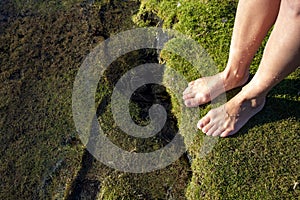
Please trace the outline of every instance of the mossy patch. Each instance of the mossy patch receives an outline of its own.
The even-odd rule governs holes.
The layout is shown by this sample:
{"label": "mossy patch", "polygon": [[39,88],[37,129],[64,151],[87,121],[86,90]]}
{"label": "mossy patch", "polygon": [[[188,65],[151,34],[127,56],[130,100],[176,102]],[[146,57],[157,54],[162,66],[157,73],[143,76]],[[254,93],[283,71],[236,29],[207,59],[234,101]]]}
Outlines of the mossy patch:
{"label": "mossy patch", "polygon": [[[193,176],[186,193],[187,199],[296,199],[299,195],[299,159],[300,155],[298,150],[300,122],[299,98],[299,83],[300,71],[299,69],[283,81],[270,92],[265,109],[252,119],[233,137],[218,140],[218,141],[211,153],[207,154],[204,158],[200,156],[201,144],[204,135],[199,131],[194,143],[189,149],[193,161],[192,166]],[[195,39],[201,46],[205,48],[220,70],[226,66],[237,1],[228,0],[216,1],[198,1],[194,0],[186,1],[175,0],[167,1],[148,0],[142,2],[140,11],[134,18],[135,22],[142,26],[148,26],[152,22],[144,20],[144,16],[156,15],[163,23],[163,27],[175,29]],[[178,56],[167,53],[162,53],[161,58],[168,66],[183,74],[189,81],[203,75],[194,73],[193,66]],[[262,47],[258,52],[249,71],[254,75],[262,55],[265,40]],[[199,119],[210,109],[210,105],[200,107]],[[180,109],[173,109],[175,116],[180,117]],[[228,98],[232,97],[238,90],[228,92]],[[173,99],[172,103],[175,108],[178,101]]]}
{"label": "mossy patch", "polygon": [[[0,171],[1,175],[0,188],[0,199],[155,199],[162,199],[166,198],[185,199],[184,195],[190,176],[189,164],[184,156],[168,168],[145,174],[137,174],[123,173],[107,167],[95,159],[85,148],[80,141],[75,128],[72,116],[72,95],[73,83],[78,70],[86,55],[100,42],[121,31],[135,27],[131,20],[131,16],[138,10],[139,4],[135,1],[72,1],[1,1],[0,30],[0,124],[1,158]],[[136,52],[114,64],[101,80],[95,100],[97,108],[98,119],[109,138],[117,144],[129,151],[152,151],[163,146],[172,135],[162,134],[148,141],[138,140],[128,137],[114,125],[110,108],[109,98],[114,84],[119,77],[129,69],[138,59],[142,62],[146,62],[154,56],[143,52]],[[147,99],[150,91],[154,91],[156,86],[151,85],[137,93],[141,96],[135,96],[131,105],[131,113],[134,120],[139,124],[147,124],[147,112],[152,100],[147,105],[140,100],[142,96]],[[170,133],[170,129],[176,130],[176,118],[170,114],[169,127],[164,128],[166,133]],[[168,99],[162,103],[170,110],[171,105]],[[166,92],[156,94],[166,96]]]}

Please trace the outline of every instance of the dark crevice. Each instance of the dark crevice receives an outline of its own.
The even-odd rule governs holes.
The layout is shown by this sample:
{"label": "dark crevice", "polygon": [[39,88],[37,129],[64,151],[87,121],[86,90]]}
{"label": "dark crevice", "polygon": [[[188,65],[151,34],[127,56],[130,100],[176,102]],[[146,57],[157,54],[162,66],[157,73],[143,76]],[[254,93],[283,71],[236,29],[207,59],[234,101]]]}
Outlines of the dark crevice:
{"label": "dark crevice", "polygon": [[94,159],[94,158],[86,149],[82,157],[81,165],[82,164],[80,169],[70,188],[70,193],[66,199],[69,200],[74,200],[81,199],[82,194],[84,190],[88,189],[94,198],[91,199],[95,199],[96,196],[98,191],[99,191],[100,183],[95,183],[95,186],[97,186],[97,187],[93,187],[89,189],[90,188],[85,186],[88,184],[90,184],[90,181],[85,179],[85,178],[92,166]]}

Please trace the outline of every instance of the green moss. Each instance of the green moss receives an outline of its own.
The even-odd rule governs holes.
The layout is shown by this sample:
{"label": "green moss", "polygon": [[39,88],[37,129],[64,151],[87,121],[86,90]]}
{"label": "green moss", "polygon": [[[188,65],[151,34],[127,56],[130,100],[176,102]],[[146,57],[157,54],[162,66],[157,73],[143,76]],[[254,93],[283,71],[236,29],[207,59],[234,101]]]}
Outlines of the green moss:
{"label": "green moss", "polygon": [[[189,149],[193,161],[192,166],[193,176],[186,193],[187,199],[295,199],[299,194],[299,186],[296,186],[299,181],[299,161],[300,153],[298,149],[300,123],[299,96],[299,86],[300,70],[298,69],[272,90],[269,95],[266,106],[263,111],[249,121],[239,132],[236,136],[219,140],[211,153],[202,158],[199,154],[204,133],[198,132],[193,144]],[[140,11],[134,18],[137,24],[144,26],[150,24],[149,20],[144,24],[143,16],[157,15],[163,22],[164,28],[173,28],[195,39],[201,46],[205,48],[220,70],[224,69],[227,60],[237,1],[224,0],[220,1],[200,1],[194,0],[186,1],[148,0],[142,2]],[[183,74],[187,80],[192,80],[204,74],[195,74],[192,65],[178,56],[163,51],[161,55],[162,60],[170,67]],[[263,47],[258,52],[250,68],[252,75],[256,71],[262,55]],[[178,100],[172,95],[173,112],[179,119],[181,114]],[[199,117],[203,116],[210,108],[210,105],[201,107]],[[232,96],[237,93],[237,89],[228,93],[228,97]]]}
{"label": "green moss", "polygon": [[[299,140],[299,82],[300,70],[296,71],[270,92],[267,104],[264,110],[250,121],[235,137],[219,140],[213,151],[204,158],[200,158],[199,154],[204,135],[198,131],[189,152],[193,160],[191,173],[188,163],[184,157],[162,170],[144,174],[132,174],[119,172],[105,166],[91,157],[79,140],[73,122],[71,108],[72,87],[78,68],[89,51],[111,34],[133,27],[131,20],[123,20],[137,10],[136,4],[131,4],[132,1],[95,1],[91,3],[75,0],[70,1],[14,1],[7,4],[3,1],[0,8],[4,18],[0,36],[1,59],[0,82],[0,138],[1,144],[0,161],[0,199],[63,199],[75,194],[85,197],[104,199],[186,199],[222,199],[293,199],[299,196],[299,161],[299,153],[297,144]],[[158,24],[167,28],[172,28],[190,36],[205,48],[220,70],[224,68],[226,63],[237,1],[226,0],[200,1],[192,0],[186,1],[144,0],[139,11],[132,19],[141,26],[150,26]],[[110,95],[115,80],[129,69],[128,63],[121,63],[119,67],[113,67],[99,85],[95,101],[97,106],[103,106],[98,114],[98,119],[109,138],[121,147],[129,151],[141,152],[154,150],[163,146],[166,141],[157,137],[145,141],[126,136],[114,125],[110,108],[110,104],[105,102]],[[163,51],[161,57],[168,65],[185,76],[188,81],[203,76],[195,71],[191,63],[167,51]],[[176,123],[183,124],[188,122],[180,121],[180,99],[170,92],[172,105],[164,102],[169,109],[170,123],[167,132],[176,130]],[[138,124],[146,125],[149,120],[141,115],[145,113],[145,106],[132,101],[130,108],[132,117]],[[251,67],[252,74],[256,70],[262,54],[262,48],[258,53]],[[209,110],[210,106],[200,108],[199,118]],[[5,23],[5,16],[13,16],[9,23]],[[128,57],[134,61],[137,55]],[[189,173],[194,174],[189,181]],[[164,92],[161,96],[168,96]]]}
{"label": "green moss", "polygon": [[[138,7],[138,3],[134,1],[82,1],[69,1],[11,1],[7,5],[5,0],[0,2],[1,15],[12,17],[7,21],[3,20],[3,28],[0,35],[0,49],[5,50],[0,53],[1,66],[0,75],[0,125],[1,157],[0,170],[1,175],[0,188],[0,199],[72,199],[76,198],[99,199],[160,199],[167,198],[184,199],[184,195],[190,175],[189,164],[183,157],[165,169],[145,174],[135,174],[125,173],[109,168],[93,158],[81,143],[73,121],[72,110],[72,92],[74,80],[78,70],[84,58],[97,44],[115,33],[134,27],[130,17]],[[97,111],[98,119],[105,133],[114,143],[128,151],[144,152],[153,151],[165,145],[166,141],[161,137],[155,137],[148,140],[138,140],[123,133],[115,124],[110,110],[111,106],[109,100],[114,85],[121,75],[135,65],[145,63],[154,55],[136,52],[127,55],[118,62],[112,65],[99,84],[95,100]],[[142,116],[148,111],[143,104],[136,102],[131,102],[130,107],[132,117],[139,125],[146,125],[149,121],[147,117]],[[169,126],[165,132],[170,133],[176,131],[176,119],[170,114]],[[165,107],[171,107],[168,102],[164,101]],[[164,92],[160,94],[168,99],[168,95]],[[142,63],[135,63],[137,59]]]}

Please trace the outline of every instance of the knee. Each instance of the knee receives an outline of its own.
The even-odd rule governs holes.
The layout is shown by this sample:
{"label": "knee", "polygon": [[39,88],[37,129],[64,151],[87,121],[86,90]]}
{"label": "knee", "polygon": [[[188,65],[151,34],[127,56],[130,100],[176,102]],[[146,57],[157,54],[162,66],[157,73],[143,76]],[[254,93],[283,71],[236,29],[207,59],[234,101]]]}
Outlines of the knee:
{"label": "knee", "polygon": [[291,15],[293,17],[295,17],[300,18],[300,0],[286,0],[288,11]]}

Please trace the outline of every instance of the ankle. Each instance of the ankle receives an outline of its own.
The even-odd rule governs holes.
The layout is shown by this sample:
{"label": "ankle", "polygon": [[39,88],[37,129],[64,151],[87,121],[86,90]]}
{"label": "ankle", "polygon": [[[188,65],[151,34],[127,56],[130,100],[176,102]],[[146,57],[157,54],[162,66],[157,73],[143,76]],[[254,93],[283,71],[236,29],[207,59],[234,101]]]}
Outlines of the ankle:
{"label": "ankle", "polygon": [[240,48],[231,48],[230,50],[230,54],[227,65],[224,71],[226,76],[226,78],[231,78],[238,81],[244,81],[245,79],[247,80],[249,76],[249,67],[252,60],[252,56],[248,53],[250,52],[243,50],[238,49]]}
{"label": "ankle", "polygon": [[253,95],[258,96],[262,96],[266,97],[269,92],[271,89],[270,83],[266,82],[260,75],[260,77],[256,74],[251,80],[245,87],[245,91],[246,90]]}
{"label": "ankle", "polygon": [[245,84],[249,77],[249,72],[247,69],[246,71],[232,68],[227,68],[222,72],[224,82],[226,87],[229,87],[234,86],[234,87],[243,85],[244,84]]}
{"label": "ankle", "polygon": [[235,79],[233,80],[241,81],[245,79],[248,79],[249,75],[249,71],[247,70],[241,70],[237,68],[238,69],[230,68],[226,68],[224,71],[224,75],[226,79]]}
{"label": "ankle", "polygon": [[241,93],[245,101],[250,101],[252,106],[253,107],[257,107],[265,103],[265,101],[267,93],[263,92],[260,91],[257,87],[250,84],[247,84],[247,85],[243,87]]}

